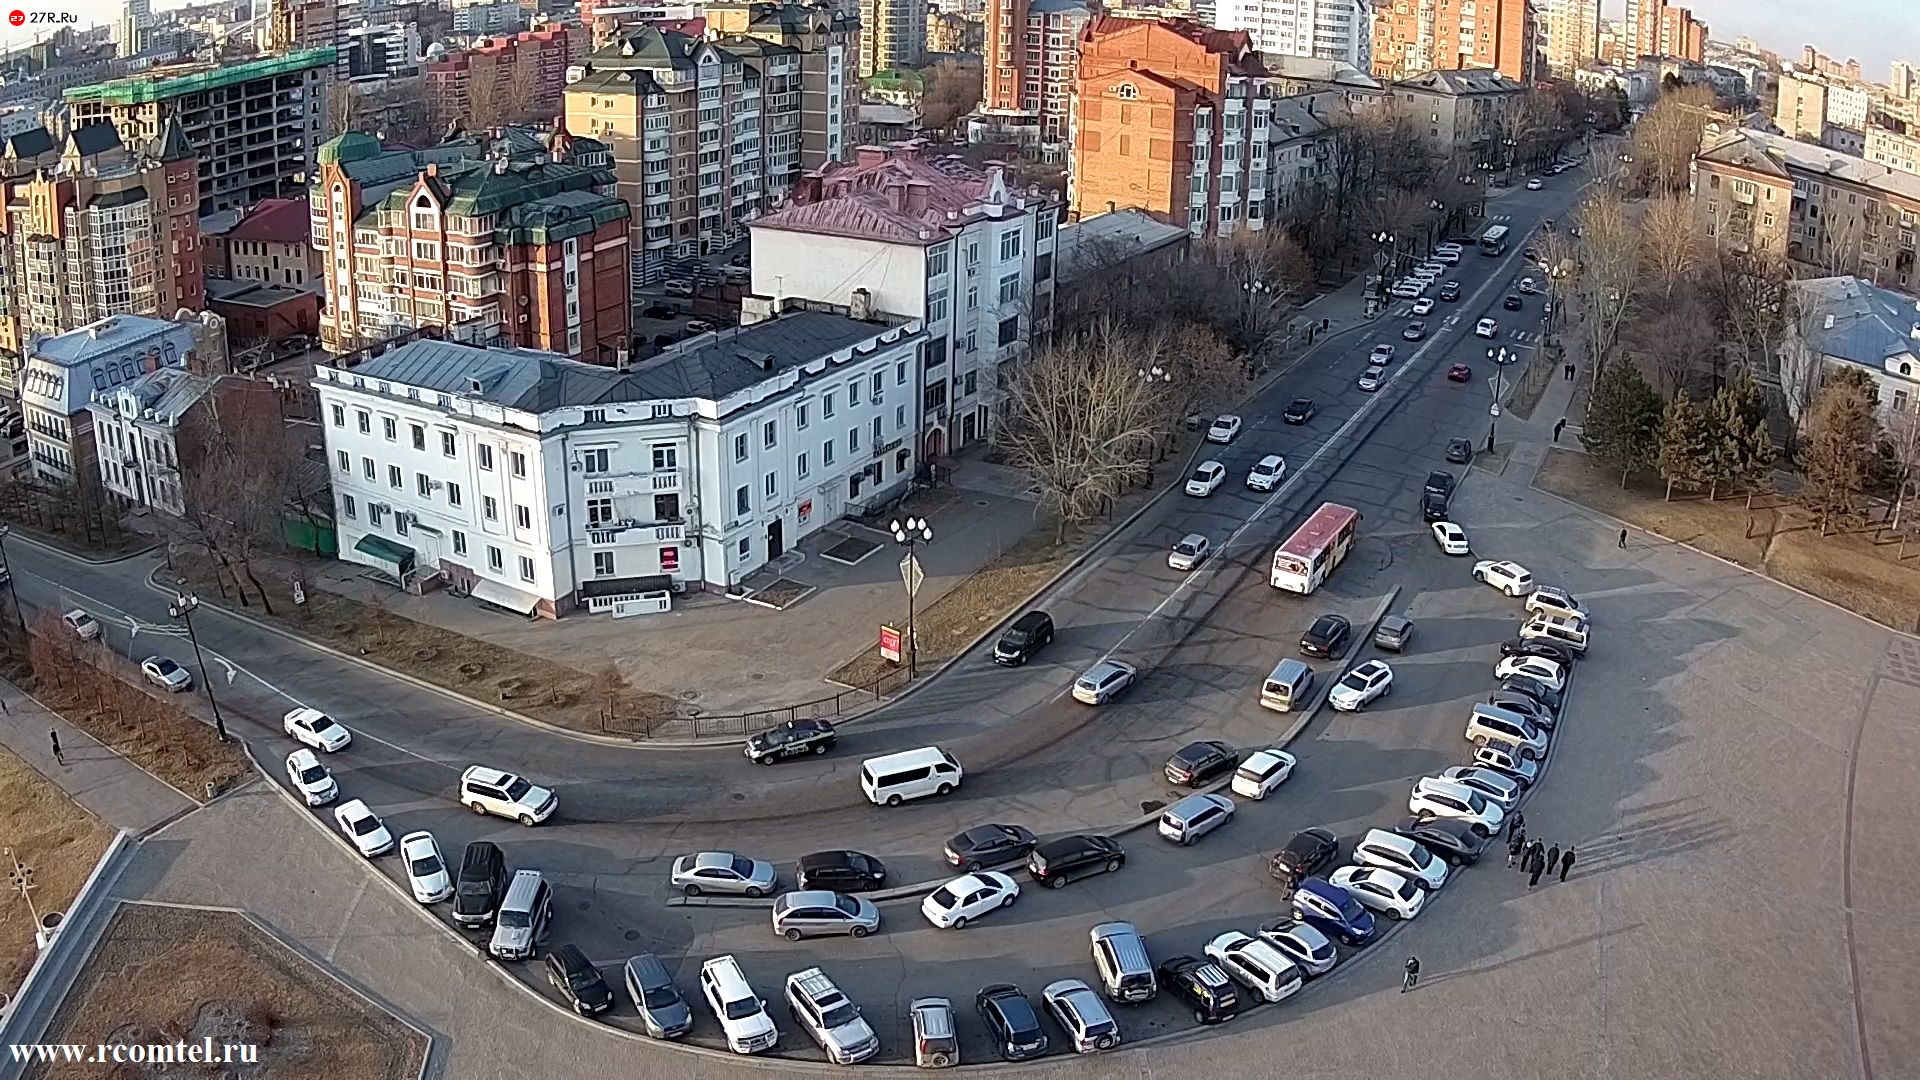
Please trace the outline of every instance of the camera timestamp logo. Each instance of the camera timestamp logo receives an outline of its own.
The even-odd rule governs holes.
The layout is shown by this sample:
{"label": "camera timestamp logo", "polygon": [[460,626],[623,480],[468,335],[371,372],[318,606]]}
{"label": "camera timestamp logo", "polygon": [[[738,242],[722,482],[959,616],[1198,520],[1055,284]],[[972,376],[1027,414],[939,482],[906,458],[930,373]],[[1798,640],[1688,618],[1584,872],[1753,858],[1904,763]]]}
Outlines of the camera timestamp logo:
{"label": "camera timestamp logo", "polygon": [[42,9],[25,10],[21,9],[12,9],[8,15],[8,22],[15,27],[31,24],[38,25],[65,25],[77,23],[77,15],[69,11]]}

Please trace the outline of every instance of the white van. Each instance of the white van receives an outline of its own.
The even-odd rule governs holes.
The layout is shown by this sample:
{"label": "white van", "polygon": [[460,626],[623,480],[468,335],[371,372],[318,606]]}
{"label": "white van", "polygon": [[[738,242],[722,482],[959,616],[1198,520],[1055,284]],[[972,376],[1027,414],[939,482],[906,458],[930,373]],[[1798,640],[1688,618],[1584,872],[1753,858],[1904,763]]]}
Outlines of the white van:
{"label": "white van", "polygon": [[1292,710],[1297,704],[1304,704],[1309,696],[1313,682],[1313,670],[1300,660],[1289,658],[1280,661],[1264,681],[1261,688],[1260,703],[1264,707],[1284,712]]}
{"label": "white van", "polygon": [[961,766],[951,755],[936,747],[927,747],[869,759],[862,763],[861,781],[864,792],[874,804],[896,806],[905,800],[931,795],[945,795],[959,786],[963,777]]}

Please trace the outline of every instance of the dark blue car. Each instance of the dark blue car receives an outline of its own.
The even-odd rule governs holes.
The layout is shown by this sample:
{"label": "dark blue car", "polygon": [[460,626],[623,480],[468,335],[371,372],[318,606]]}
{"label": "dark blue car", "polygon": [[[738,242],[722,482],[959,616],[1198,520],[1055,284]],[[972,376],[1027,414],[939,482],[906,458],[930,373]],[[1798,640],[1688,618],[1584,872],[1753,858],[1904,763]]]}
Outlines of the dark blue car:
{"label": "dark blue car", "polygon": [[1372,914],[1355,900],[1347,890],[1318,877],[1311,877],[1304,880],[1292,896],[1292,907],[1295,918],[1350,946],[1366,944],[1375,934],[1375,921]]}

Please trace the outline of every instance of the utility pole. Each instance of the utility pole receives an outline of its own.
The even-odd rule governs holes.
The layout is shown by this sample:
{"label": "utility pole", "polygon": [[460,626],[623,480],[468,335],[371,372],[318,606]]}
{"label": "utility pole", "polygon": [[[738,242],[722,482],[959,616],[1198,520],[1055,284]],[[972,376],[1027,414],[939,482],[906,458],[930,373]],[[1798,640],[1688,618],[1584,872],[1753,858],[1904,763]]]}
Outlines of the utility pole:
{"label": "utility pole", "polygon": [[[230,741],[217,701],[213,686],[214,680],[206,667],[201,649],[198,643],[191,615],[200,603],[196,597],[180,590],[169,608],[170,615],[184,622],[212,711],[218,739],[223,743]],[[180,583],[183,587],[185,582],[183,578]]]}

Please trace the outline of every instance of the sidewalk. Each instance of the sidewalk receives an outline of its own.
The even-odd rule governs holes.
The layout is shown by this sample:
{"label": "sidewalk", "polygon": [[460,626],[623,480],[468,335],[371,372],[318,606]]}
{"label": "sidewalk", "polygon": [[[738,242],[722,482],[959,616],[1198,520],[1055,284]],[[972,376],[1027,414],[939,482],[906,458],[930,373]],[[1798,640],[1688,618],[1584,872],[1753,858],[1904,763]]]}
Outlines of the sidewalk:
{"label": "sidewalk", "polygon": [[[83,807],[112,826],[140,835],[197,807],[197,803],[49,711],[10,682],[0,681],[0,743],[66,792]],[[58,731],[65,764],[54,761],[48,731]]]}

